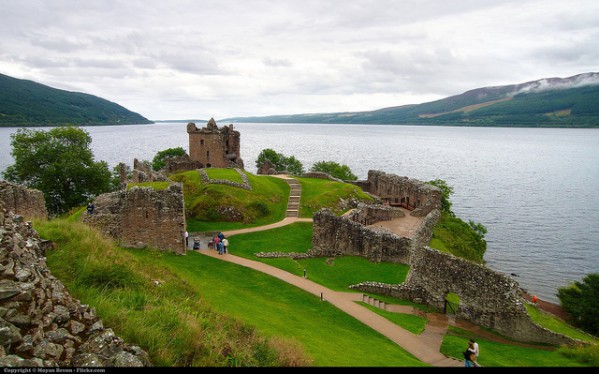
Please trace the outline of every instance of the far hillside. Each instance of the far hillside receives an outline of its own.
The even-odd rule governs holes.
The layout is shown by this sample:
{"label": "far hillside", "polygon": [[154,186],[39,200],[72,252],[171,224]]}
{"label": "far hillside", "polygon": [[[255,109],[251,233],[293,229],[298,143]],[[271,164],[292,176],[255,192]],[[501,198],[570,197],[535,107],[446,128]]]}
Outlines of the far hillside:
{"label": "far hillside", "polygon": [[99,97],[88,94],[57,89],[28,80],[17,79],[0,73],[0,127],[50,126],[73,125],[79,126],[98,125],[149,124],[153,122],[137,113],[131,111],[118,104]]}
{"label": "far hillside", "polygon": [[356,112],[276,115],[263,117],[242,117],[226,119],[223,121],[267,123],[312,123],[413,125],[507,127],[599,127],[599,73],[585,73],[566,78],[549,78],[518,84],[473,89],[461,94],[425,103],[384,108],[372,111]]}

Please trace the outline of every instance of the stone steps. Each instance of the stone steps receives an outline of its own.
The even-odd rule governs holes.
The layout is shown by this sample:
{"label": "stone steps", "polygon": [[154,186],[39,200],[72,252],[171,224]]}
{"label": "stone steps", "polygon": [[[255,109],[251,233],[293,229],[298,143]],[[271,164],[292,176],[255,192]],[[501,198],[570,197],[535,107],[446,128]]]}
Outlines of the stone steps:
{"label": "stone steps", "polygon": [[290,179],[285,179],[291,189],[286,212],[286,217],[299,217],[299,212],[301,197],[301,186],[299,182],[295,179],[289,178]]}

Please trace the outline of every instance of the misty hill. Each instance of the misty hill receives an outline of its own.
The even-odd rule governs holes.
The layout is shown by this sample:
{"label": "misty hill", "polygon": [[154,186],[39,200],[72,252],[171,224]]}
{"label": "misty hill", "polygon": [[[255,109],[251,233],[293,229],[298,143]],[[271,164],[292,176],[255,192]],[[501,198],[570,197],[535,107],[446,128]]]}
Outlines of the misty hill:
{"label": "misty hill", "polygon": [[57,89],[31,81],[13,78],[6,75],[0,74],[0,127],[19,126],[54,126],[71,124],[76,125],[110,125],[133,124],[148,124],[153,122],[137,113],[131,111],[113,102],[88,94]]}
{"label": "misty hill", "polygon": [[238,117],[223,120],[235,122],[280,123],[327,123],[350,124],[397,124],[430,125],[487,126],[541,127],[599,127],[599,73],[586,73],[566,78],[548,78],[519,84],[473,89],[462,94],[435,101],[419,104],[385,108],[373,111],[332,113],[277,115],[262,117]]}

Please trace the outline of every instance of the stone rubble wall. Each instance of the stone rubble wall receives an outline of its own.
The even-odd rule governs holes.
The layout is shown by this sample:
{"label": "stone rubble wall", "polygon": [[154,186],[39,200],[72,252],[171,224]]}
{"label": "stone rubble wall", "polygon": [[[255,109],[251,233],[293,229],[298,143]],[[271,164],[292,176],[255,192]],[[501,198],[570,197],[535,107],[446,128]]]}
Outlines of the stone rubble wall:
{"label": "stone rubble wall", "polygon": [[28,188],[22,185],[15,184],[5,181],[0,181],[0,204],[4,206],[6,209],[29,219],[33,219],[37,218],[44,219],[48,219],[48,212],[45,203],[45,198],[42,192],[38,190]]}
{"label": "stone rubble wall", "polygon": [[147,187],[134,187],[128,190],[123,190],[99,195],[94,201],[95,208],[93,214],[83,213],[82,218],[83,222],[99,229],[102,233],[115,239],[122,247],[137,248],[152,247],[173,252],[179,254],[186,254],[184,235],[186,224],[182,187],[180,183],[172,183],[166,190],[157,190]]}
{"label": "stone rubble wall", "polygon": [[515,340],[557,345],[564,344],[582,344],[582,342],[548,330],[536,324],[530,319],[524,306],[523,292],[516,281],[509,277],[479,264],[428,247],[435,226],[440,216],[441,191],[436,187],[412,179],[391,175],[376,171],[369,171],[368,182],[360,181],[356,184],[371,193],[380,195],[384,202],[394,202],[396,198],[410,196],[410,202],[418,200],[417,207],[412,213],[425,217],[413,238],[404,238],[366,226],[392,217],[391,213],[376,206],[358,209],[350,215],[338,217],[326,209],[317,212],[313,219],[312,254],[324,256],[359,255],[374,261],[383,261],[407,264],[411,267],[406,280],[403,284],[386,284],[367,282],[349,287],[364,292],[390,296],[432,306],[444,310],[446,297],[450,293],[455,293],[460,298],[455,317],[492,329]]}
{"label": "stone rubble wall", "polygon": [[246,174],[242,170],[238,168],[233,168],[240,176],[243,182],[244,183],[239,183],[234,181],[223,179],[211,179],[208,175],[205,169],[199,169],[198,171],[201,177],[202,183],[207,184],[211,183],[214,184],[223,184],[247,190],[252,191],[252,187]]}
{"label": "stone rubble wall", "polygon": [[495,330],[504,335],[518,341],[559,345],[567,345],[582,344],[582,342],[554,332],[535,324],[528,315],[524,305],[525,301],[518,283],[510,277],[490,269],[483,265],[426,247],[417,249],[412,257],[412,261],[407,279],[403,284],[392,285],[372,282],[367,282],[351,286],[352,289],[410,300],[444,310],[446,296],[450,293],[456,293],[460,298],[455,317]]}
{"label": "stone rubble wall", "polygon": [[389,221],[398,218],[405,217],[405,213],[401,210],[396,208],[386,206],[368,205],[360,204],[356,210],[349,215],[349,219],[355,222],[357,222],[365,226],[375,224],[373,223],[384,221]]}
{"label": "stone rubble wall", "polygon": [[412,216],[423,217],[433,210],[440,210],[441,206],[441,190],[437,187],[415,179],[409,178],[374,170],[369,170],[367,181],[357,181],[351,182],[369,193],[380,197],[383,203],[396,204],[404,202],[415,209],[410,213]]}
{"label": "stone rubble wall", "polygon": [[307,172],[303,174],[302,175],[303,178],[311,178],[326,179],[342,183],[346,182],[338,178],[336,178],[327,173],[323,172]]}
{"label": "stone rubble wall", "polygon": [[398,236],[385,231],[370,229],[359,223],[353,221],[347,217],[336,216],[330,209],[322,209],[313,216],[313,235],[311,252],[316,255],[325,256],[362,256],[374,262],[386,261],[396,263],[409,264],[413,245],[413,239]]}
{"label": "stone rubble wall", "polygon": [[29,222],[25,222],[21,216],[2,208],[0,203],[0,303],[0,367],[138,367],[151,366],[148,354],[139,347],[127,344],[110,329],[105,327],[93,309],[71,296],[63,284],[52,275],[46,264],[45,253],[50,244],[41,239]]}
{"label": "stone rubble wall", "polygon": [[158,181],[168,181],[168,179],[165,175],[160,172],[157,172],[153,170],[150,164],[146,162],[142,162],[135,158],[134,161],[132,182],[135,183],[151,182]]}
{"label": "stone rubble wall", "polygon": [[196,160],[191,160],[187,154],[177,158],[167,160],[164,169],[163,167],[164,172],[168,175],[175,174],[181,172],[194,170],[203,168],[204,166],[202,163]]}

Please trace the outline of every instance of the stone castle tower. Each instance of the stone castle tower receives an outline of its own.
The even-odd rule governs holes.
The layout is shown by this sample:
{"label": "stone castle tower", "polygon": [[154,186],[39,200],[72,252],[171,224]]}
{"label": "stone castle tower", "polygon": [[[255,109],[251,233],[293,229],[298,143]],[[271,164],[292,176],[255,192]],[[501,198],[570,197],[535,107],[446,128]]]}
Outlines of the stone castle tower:
{"label": "stone castle tower", "polygon": [[235,131],[232,124],[223,127],[219,129],[214,119],[212,117],[208,122],[206,127],[198,129],[194,123],[188,123],[187,127],[187,131],[189,135],[189,155],[191,160],[200,162],[203,167],[219,167],[217,168],[231,167],[244,168],[243,161],[240,156],[240,135],[239,131]]}

